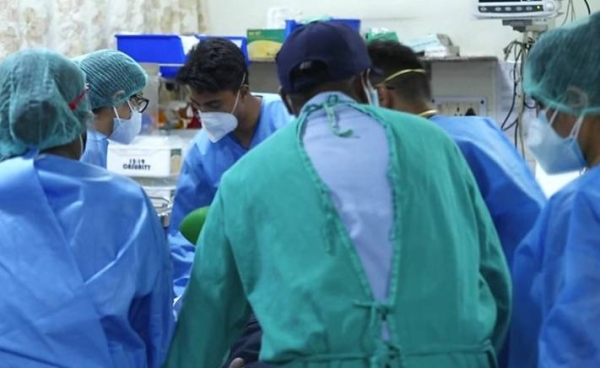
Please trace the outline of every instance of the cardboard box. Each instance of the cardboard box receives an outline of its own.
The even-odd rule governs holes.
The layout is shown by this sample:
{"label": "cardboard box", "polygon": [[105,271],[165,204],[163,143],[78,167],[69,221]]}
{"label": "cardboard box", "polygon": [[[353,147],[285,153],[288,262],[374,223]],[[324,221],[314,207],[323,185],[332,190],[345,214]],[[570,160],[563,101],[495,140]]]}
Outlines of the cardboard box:
{"label": "cardboard box", "polygon": [[247,29],[248,49],[249,57],[251,61],[273,61],[276,55],[279,51],[285,39],[285,29]]}

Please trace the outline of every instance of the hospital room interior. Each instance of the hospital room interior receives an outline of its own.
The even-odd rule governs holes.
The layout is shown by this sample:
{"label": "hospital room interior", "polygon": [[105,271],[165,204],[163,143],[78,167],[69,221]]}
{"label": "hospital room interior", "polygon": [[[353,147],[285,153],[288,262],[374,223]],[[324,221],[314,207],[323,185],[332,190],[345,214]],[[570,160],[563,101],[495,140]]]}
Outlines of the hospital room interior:
{"label": "hospital room interior", "polygon": [[348,0],[344,2],[309,0],[131,0],[8,0],[0,11],[0,279],[8,291],[0,302],[0,368],[94,367],[137,368],[600,368],[600,99],[600,0]]}

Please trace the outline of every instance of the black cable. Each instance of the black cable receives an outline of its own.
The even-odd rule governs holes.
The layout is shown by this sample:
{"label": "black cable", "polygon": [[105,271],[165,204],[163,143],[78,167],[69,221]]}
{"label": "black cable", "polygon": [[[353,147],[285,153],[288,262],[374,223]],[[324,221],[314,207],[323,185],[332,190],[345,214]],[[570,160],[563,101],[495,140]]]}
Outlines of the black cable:
{"label": "black cable", "polygon": [[588,0],[583,0],[587,8],[588,14],[589,15],[591,15],[592,14],[590,5],[589,4]]}
{"label": "black cable", "polygon": [[504,128],[503,127],[503,131],[507,131],[514,127],[518,124],[518,119],[515,119],[513,122]]}
{"label": "black cable", "polygon": [[[511,104],[509,111],[501,125],[501,129],[506,131],[511,128],[506,128],[506,124],[507,124],[516,106],[516,102],[518,93],[517,91],[518,87],[517,68],[518,63],[521,58],[523,54],[523,50],[521,49],[517,52],[515,49],[515,63],[513,69],[513,83],[514,81],[513,90],[513,94]],[[517,42],[512,42],[511,47],[520,43]]]}
{"label": "black cable", "polygon": [[518,118],[515,123],[514,136],[514,141],[515,147],[518,151],[518,140],[519,134],[520,124],[518,124]]}

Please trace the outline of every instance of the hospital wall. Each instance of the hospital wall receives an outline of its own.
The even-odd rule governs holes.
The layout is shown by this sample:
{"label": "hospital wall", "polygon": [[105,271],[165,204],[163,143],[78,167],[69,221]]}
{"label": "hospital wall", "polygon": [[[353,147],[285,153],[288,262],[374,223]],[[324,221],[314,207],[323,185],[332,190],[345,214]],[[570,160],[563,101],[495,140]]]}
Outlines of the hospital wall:
{"label": "hospital wall", "polygon": [[[389,28],[397,31],[400,38],[406,40],[424,36],[433,33],[444,33],[450,36],[456,45],[460,46],[463,55],[474,56],[502,56],[502,49],[518,35],[511,28],[503,26],[501,20],[477,20],[472,17],[474,0],[348,0],[341,1],[325,0],[253,0],[244,3],[240,0],[205,0],[205,25],[209,33],[219,35],[235,35],[244,34],[247,28],[260,28],[266,26],[268,9],[272,7],[281,7],[300,10],[304,16],[332,15],[338,17],[361,18],[365,27],[377,26]],[[584,16],[586,12],[583,0],[575,0],[576,15]],[[600,11],[600,0],[588,0],[594,11]]]}
{"label": "hospital wall", "polygon": [[114,47],[114,34],[122,32],[167,33],[204,32],[203,9],[204,0],[133,0],[129,1],[113,0],[5,0],[0,7],[0,59],[22,49],[32,47],[40,47],[52,49],[70,56],[75,56],[102,48]]}

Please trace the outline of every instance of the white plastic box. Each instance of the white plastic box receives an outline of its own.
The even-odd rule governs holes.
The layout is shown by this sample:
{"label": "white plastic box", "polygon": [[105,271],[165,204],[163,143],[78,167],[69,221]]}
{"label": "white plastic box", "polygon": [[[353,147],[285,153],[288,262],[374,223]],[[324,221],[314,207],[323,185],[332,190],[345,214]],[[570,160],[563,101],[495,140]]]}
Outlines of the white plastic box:
{"label": "white plastic box", "polygon": [[107,168],[112,172],[134,178],[160,178],[177,177],[180,171],[184,153],[184,142],[180,137],[174,136],[138,136],[132,144],[128,145],[123,145],[111,142],[108,149]]}

